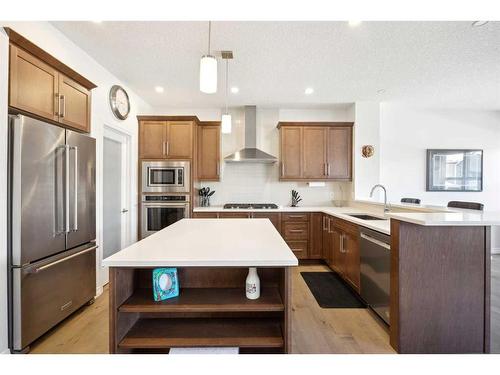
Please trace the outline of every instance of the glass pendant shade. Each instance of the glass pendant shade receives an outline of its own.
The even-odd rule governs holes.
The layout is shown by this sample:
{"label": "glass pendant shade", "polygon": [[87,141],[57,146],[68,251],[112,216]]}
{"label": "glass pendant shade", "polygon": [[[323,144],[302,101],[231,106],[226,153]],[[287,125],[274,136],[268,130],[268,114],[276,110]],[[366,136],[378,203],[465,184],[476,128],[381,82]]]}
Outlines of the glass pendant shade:
{"label": "glass pendant shade", "polygon": [[232,125],[231,115],[226,113],[222,115],[221,127],[221,131],[223,134],[227,134],[231,133],[231,129]]}
{"label": "glass pendant shade", "polygon": [[217,61],[215,57],[211,55],[203,55],[200,61],[200,91],[208,94],[217,93]]}

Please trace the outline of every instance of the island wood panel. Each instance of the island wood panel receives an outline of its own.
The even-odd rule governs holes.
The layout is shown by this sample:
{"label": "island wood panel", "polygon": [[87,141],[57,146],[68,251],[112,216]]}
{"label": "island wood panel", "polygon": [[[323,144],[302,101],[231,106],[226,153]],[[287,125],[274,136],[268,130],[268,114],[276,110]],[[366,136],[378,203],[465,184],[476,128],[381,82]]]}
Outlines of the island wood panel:
{"label": "island wood panel", "polygon": [[[391,345],[400,353],[489,353],[489,332],[484,330],[489,326],[489,288],[485,279],[488,274],[490,251],[489,245],[485,241],[489,236],[486,227],[448,226],[422,226],[391,219],[391,299],[390,308],[391,320],[390,337]],[[415,319],[419,316],[425,318]]]}
{"label": "island wood panel", "polygon": [[323,127],[315,127],[311,126],[309,127],[304,127],[302,135],[302,156],[303,160],[302,177],[305,178],[319,178],[317,177],[326,178],[327,176],[327,167],[326,163],[327,151],[327,145],[326,140],[327,128]]}
{"label": "island wood panel", "polygon": [[326,161],[328,166],[327,171],[327,176],[329,179],[342,180],[352,180],[352,126],[348,127],[329,127],[327,131],[327,159]]}
{"label": "island wood panel", "polygon": [[302,177],[302,165],[301,156],[303,152],[302,149],[302,128],[298,127],[280,127],[280,152],[281,164],[280,179],[294,179]]}
{"label": "island wood panel", "polygon": [[9,88],[9,105],[18,109],[26,111],[51,120],[58,121],[58,88],[59,74],[57,70],[29,53],[11,43],[10,48],[10,65]]}

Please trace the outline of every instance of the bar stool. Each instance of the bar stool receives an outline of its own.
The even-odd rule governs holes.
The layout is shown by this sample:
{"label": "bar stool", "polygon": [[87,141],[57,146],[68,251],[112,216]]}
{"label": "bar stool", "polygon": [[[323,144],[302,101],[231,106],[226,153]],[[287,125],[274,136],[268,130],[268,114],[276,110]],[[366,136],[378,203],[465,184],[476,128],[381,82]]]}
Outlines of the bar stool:
{"label": "bar stool", "polygon": [[454,201],[449,201],[448,203],[448,207],[455,208],[469,209],[474,210],[478,210],[483,211],[484,207],[485,206],[481,203],[474,202]]}
{"label": "bar stool", "polygon": [[401,201],[401,203],[405,203],[420,204],[421,200],[417,198],[402,198]]}

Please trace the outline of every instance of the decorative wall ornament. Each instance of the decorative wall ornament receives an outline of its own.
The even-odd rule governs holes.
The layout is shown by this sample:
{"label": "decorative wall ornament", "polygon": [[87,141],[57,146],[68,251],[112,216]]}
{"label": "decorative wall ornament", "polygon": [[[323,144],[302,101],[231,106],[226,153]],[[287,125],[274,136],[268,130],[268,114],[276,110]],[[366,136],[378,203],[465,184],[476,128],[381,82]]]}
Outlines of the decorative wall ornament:
{"label": "decorative wall ornament", "polygon": [[364,158],[368,158],[373,156],[374,154],[374,146],[372,145],[365,145],[363,146],[362,147],[362,155]]}

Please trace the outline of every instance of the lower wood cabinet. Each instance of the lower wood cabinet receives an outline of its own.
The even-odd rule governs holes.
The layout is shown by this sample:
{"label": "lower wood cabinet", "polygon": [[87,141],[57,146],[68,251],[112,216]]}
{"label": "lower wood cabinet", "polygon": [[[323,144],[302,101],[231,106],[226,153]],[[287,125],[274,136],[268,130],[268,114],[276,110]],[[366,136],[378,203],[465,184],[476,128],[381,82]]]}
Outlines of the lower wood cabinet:
{"label": "lower wood cabinet", "polygon": [[270,220],[277,230],[281,233],[281,214],[279,213],[265,212],[253,212],[252,214],[252,218],[266,218]]}
{"label": "lower wood cabinet", "polygon": [[192,218],[218,218],[218,213],[216,212],[193,212]]}
{"label": "lower wood cabinet", "polygon": [[290,248],[298,259],[307,259],[308,257],[308,241],[306,240],[288,240],[286,241]]}
{"label": "lower wood cabinet", "polygon": [[248,212],[220,212],[218,217],[221,218],[250,218],[250,213]]}
{"label": "lower wood cabinet", "polygon": [[321,213],[312,213],[310,219],[310,235],[309,248],[308,259],[323,259],[323,225],[324,221],[323,219],[324,215]]}

